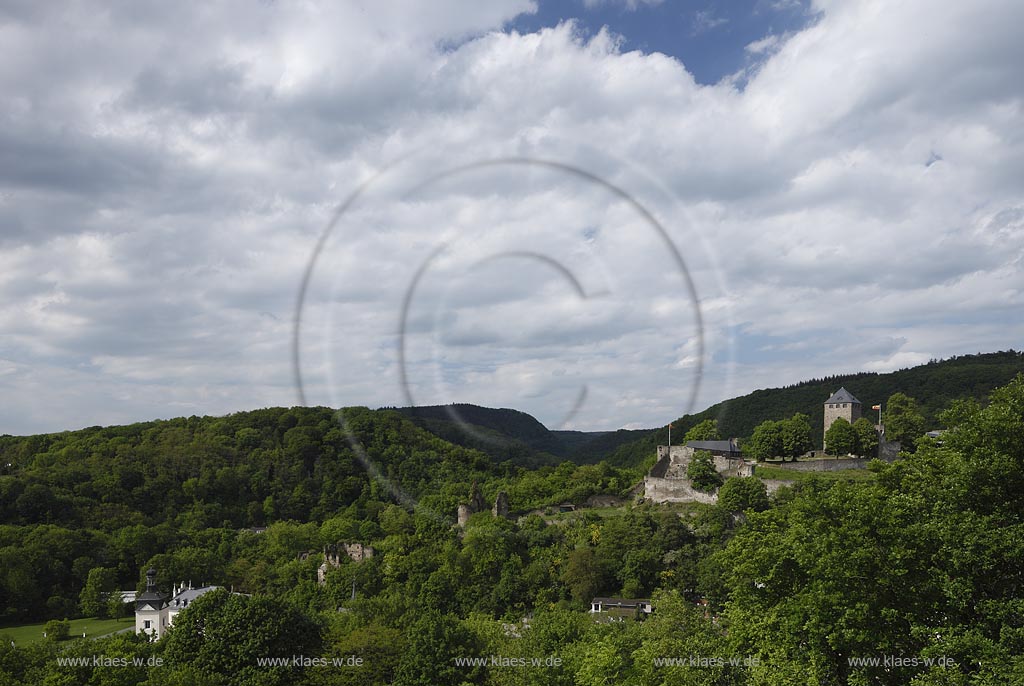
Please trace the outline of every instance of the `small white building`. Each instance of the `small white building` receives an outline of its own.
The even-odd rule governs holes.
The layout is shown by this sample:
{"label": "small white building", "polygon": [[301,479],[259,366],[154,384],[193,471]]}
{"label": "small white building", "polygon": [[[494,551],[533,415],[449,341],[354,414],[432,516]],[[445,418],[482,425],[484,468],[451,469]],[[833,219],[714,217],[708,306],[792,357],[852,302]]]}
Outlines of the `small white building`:
{"label": "small white building", "polygon": [[605,613],[611,611],[634,613],[638,615],[642,614],[647,615],[653,613],[653,606],[651,600],[647,599],[633,599],[617,598],[597,597],[592,599],[590,612],[593,614]]}
{"label": "small white building", "polygon": [[175,586],[170,599],[157,591],[155,584],[156,570],[151,568],[147,572],[147,590],[135,599],[135,633],[145,633],[155,640],[162,638],[173,624],[174,618],[192,602],[206,593],[222,588],[218,586],[206,586],[199,588],[193,588],[190,583],[187,587],[184,582],[179,586]]}

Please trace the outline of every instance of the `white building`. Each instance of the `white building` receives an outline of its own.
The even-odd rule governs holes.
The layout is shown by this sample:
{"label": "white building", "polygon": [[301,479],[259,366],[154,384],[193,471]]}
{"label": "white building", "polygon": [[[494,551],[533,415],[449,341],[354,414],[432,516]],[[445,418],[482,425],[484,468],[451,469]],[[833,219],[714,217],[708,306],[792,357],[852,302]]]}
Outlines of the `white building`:
{"label": "white building", "polygon": [[144,633],[155,639],[161,639],[173,624],[174,618],[199,596],[222,587],[216,586],[206,586],[194,589],[190,584],[186,587],[185,583],[174,587],[170,600],[156,590],[155,584],[156,570],[151,568],[147,572],[147,590],[137,597],[135,603],[135,633]]}

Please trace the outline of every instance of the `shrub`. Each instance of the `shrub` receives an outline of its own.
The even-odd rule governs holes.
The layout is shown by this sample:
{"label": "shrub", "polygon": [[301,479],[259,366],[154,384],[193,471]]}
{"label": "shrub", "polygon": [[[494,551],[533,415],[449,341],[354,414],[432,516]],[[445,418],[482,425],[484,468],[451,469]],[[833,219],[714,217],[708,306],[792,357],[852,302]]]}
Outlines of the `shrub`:
{"label": "shrub", "polygon": [[67,640],[69,638],[71,625],[69,620],[65,619],[63,620],[51,620],[45,623],[43,628],[45,636],[48,640],[59,641]]}

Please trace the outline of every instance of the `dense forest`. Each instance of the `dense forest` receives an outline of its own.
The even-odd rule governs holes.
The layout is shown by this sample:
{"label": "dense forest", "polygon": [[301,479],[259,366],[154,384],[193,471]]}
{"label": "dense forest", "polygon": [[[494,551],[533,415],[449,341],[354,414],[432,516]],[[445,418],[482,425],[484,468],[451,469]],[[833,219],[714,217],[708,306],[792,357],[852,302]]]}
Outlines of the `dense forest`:
{"label": "dense forest", "polygon": [[580,464],[597,463],[612,453],[620,446],[649,434],[651,430],[625,430],[597,432],[550,430],[529,414],[511,409],[495,409],[466,404],[395,408],[419,426],[452,443],[481,450],[497,462],[510,461],[518,465],[534,467],[555,464],[567,460]]}
{"label": "dense forest", "polygon": [[[209,593],[180,614],[168,636],[153,644],[131,633],[93,640],[47,640],[21,645],[0,631],[0,684],[258,685],[282,684],[449,685],[752,685],[827,684],[998,685],[1024,682],[1024,394],[1024,375],[979,400],[954,400],[935,419],[950,430],[939,441],[925,438],[895,463],[873,462],[873,478],[851,481],[813,477],[768,497],[757,478],[725,480],[717,504],[656,505],[628,499],[620,506],[558,513],[562,501],[582,504],[593,494],[628,496],[641,473],[605,463],[524,468],[445,441],[392,410],[303,408],[270,410],[0,440],[0,607],[5,625],[81,615],[98,594],[139,586],[145,568],[154,567],[162,590],[184,580],[217,584],[247,594]],[[508,493],[511,518],[478,512],[462,527],[455,526],[455,506],[469,499],[474,481],[489,503],[499,491]],[[610,621],[586,611],[597,595],[650,599],[655,611]],[[346,559],[317,584],[322,546],[355,540],[374,546],[374,557],[357,562]],[[264,657],[338,659],[340,667],[259,663]],[[98,656],[130,660],[122,667],[60,661]]]}
{"label": "dense forest", "polygon": [[[381,536],[381,513],[400,506],[413,510],[445,530],[454,522],[457,504],[468,499],[471,482],[479,482],[486,496],[492,499],[499,490],[507,491],[513,511],[521,512],[563,501],[581,503],[591,494],[623,494],[636,482],[640,473],[602,465],[578,467],[570,463],[531,471],[507,463],[497,464],[482,453],[447,443],[392,411],[350,408],[341,415],[324,407],[250,411],[221,418],[199,417],[0,440],[0,622],[75,615],[80,592],[92,567],[110,568],[122,588],[136,587],[141,569],[156,563],[168,580],[224,579],[243,589],[266,590],[268,569],[278,569],[279,557],[255,559],[242,551],[291,534],[308,550],[343,539],[369,542]],[[270,525],[270,535],[255,538],[246,530]],[[282,532],[300,523],[308,528],[302,536]]]}
{"label": "dense forest", "polygon": [[[713,405],[699,413],[683,416],[673,421],[674,435],[681,436],[692,427],[708,419],[716,420],[721,436],[731,438],[749,438],[759,423],[768,420],[783,420],[799,413],[809,416],[811,427],[823,427],[824,401],[843,386],[863,403],[865,415],[874,420],[870,406],[883,402],[897,392],[916,399],[929,429],[943,427],[941,413],[956,399],[971,398],[982,401],[996,388],[1005,384],[1024,371],[1024,352],[1011,351],[958,356],[884,374],[864,372],[813,379],[782,388],[763,389]],[[667,425],[612,449],[601,457],[616,465],[643,466],[652,463],[656,445],[668,443]],[[822,431],[813,431],[812,436],[817,448],[822,448]]]}

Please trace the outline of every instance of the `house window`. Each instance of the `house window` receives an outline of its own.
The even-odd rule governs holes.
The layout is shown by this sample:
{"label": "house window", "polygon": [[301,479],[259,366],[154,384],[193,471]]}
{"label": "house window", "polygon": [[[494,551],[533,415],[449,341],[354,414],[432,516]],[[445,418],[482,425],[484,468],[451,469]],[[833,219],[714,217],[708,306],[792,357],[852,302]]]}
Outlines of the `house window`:
{"label": "house window", "polygon": [[144,628],[146,629],[150,629],[151,627],[151,620],[145,620],[144,623]]}

